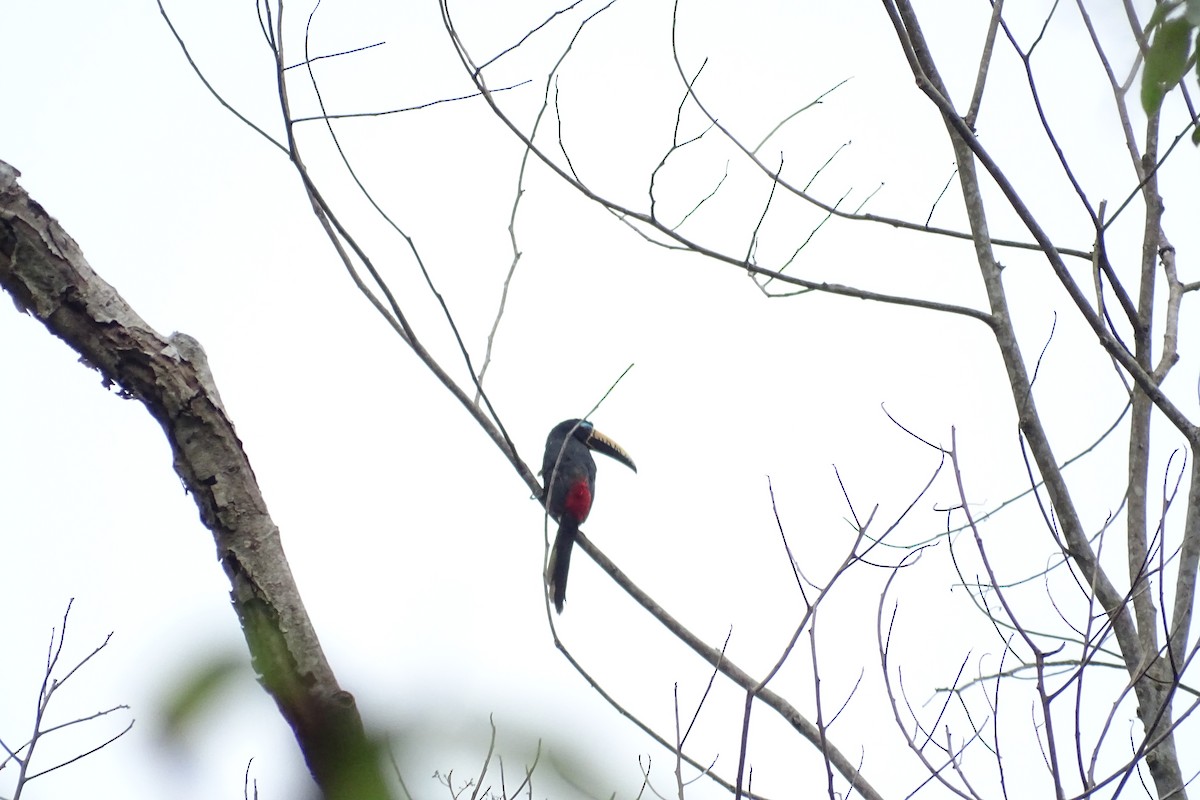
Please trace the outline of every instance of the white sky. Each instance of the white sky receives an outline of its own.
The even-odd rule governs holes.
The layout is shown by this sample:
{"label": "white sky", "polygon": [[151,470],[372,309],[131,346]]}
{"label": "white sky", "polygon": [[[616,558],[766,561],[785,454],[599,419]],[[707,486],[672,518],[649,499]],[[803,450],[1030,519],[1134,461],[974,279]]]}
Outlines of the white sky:
{"label": "white sky", "polygon": [[[330,663],[371,724],[400,731],[407,783],[417,797],[438,796],[432,770],[476,774],[493,712],[511,777],[541,738],[557,758],[589,764],[588,794],[631,797],[639,788],[638,755],[651,754],[656,785],[671,791],[668,757],[594,695],[553,646],[541,594],[542,513],[493,446],[359,296],[322,235],[282,154],[219,107],[195,77],[151,2],[8,3],[4,10],[6,95],[0,157],[23,171],[22,184],[76,238],[93,267],[159,332],[184,331],[200,339],[265,493]],[[946,444],[955,425],[973,503],[989,509],[1025,486],[1011,403],[991,336],[975,321],[815,294],[768,302],[740,270],[652,247],[539,167],[531,169],[516,223],[522,255],[486,386],[526,461],[537,468],[546,431],[560,419],[584,414],[630,362],[636,366],[593,419],[638,461],[638,475],[602,459],[596,508],[585,529],[651,595],[714,645],[732,628],[729,657],[757,675],[773,664],[802,610],[769,505],[770,475],[789,539],[810,579],[825,577],[851,543],[835,463],[859,512],[890,524],[937,467],[937,457],[890,424],[880,405],[921,435]],[[0,736],[12,746],[27,734],[49,632],[75,597],[65,658],[80,658],[115,630],[111,645],[55,699],[55,720],[126,702],[137,720],[133,733],[101,754],[30,785],[30,796],[237,797],[249,758],[263,797],[293,796],[306,779],[290,734],[247,670],[181,747],[165,748],[156,722],[161,703],[188,670],[245,649],[210,538],[173,472],[167,442],[141,406],[121,400],[28,316],[1,312],[0,597],[8,610],[0,672]],[[813,185],[821,196],[855,205],[884,183],[866,210],[922,221],[954,169],[942,125],[914,87],[879,3],[683,2],[679,36],[687,70],[709,59],[698,89],[724,124],[755,144],[781,119],[845,78],[851,81],[774,137],[763,151],[801,185],[843,143],[852,142]],[[414,238],[478,362],[512,255],[507,232],[521,148],[479,101],[338,124],[342,142],[374,197]],[[681,88],[670,57],[670,4],[623,1],[590,27],[559,80],[564,136],[579,174],[609,196],[644,209],[647,174],[666,152]],[[369,112],[469,93],[433,4],[326,1],[314,19],[314,54],[387,43],[317,68],[331,113]],[[577,553],[559,632],[576,657],[638,715],[669,733],[674,683],[688,707],[702,695],[708,673]],[[1120,412],[1122,387],[1036,256],[1001,253],[1030,363],[1058,321],[1039,376],[1039,398],[1061,458],[1087,446]],[[817,625],[826,708],[836,708],[863,672],[865,682],[831,736],[881,790],[904,797],[921,778],[881,700],[874,624],[885,571],[862,568],[843,583]],[[827,226],[789,269],[806,277],[984,307],[969,246],[861,224]],[[897,661],[915,705],[952,680],[965,656],[970,674],[994,666],[999,643],[960,589],[944,542],[898,579]],[[1036,58],[1048,106],[1091,196],[1119,203],[1133,186],[1100,78],[1069,8]],[[1018,63],[1002,45],[978,130],[1061,245],[1088,250],[1090,229],[1030,116]],[[168,4],[200,67],[231,104],[279,137],[270,58],[249,3]],[[726,187],[691,223],[693,235],[732,253],[744,252],[770,186],[713,133],[675,156],[661,176],[660,213],[676,220],[709,191],[734,157]],[[455,347],[404,246],[352,190],[316,122],[301,128],[310,168],[385,272],[427,345],[461,378]],[[760,707],[751,736],[755,790],[777,797],[824,782],[812,752]],[[947,76],[960,104],[971,84],[987,3],[923,3],[933,52],[960,70]],[[482,60],[514,42],[554,7],[529,1],[453,5],[466,42]],[[525,126],[570,24],[556,26],[488,73],[493,87],[531,80],[502,99]],[[1034,507],[1026,505],[986,525],[999,565],[1011,579],[1039,571],[1052,552]],[[694,754],[733,776],[742,696],[722,684],[700,717]],[[1115,438],[1072,475],[1093,529],[1120,505],[1123,445]],[[1185,144],[1163,184],[1182,268],[1195,248],[1195,150]],[[761,231],[760,263],[780,264],[820,218],[795,200],[778,199]],[[956,495],[946,474],[895,535],[902,544],[937,534]],[[1045,789],[1026,703],[1014,688],[1011,757],[1033,789]],[[1181,362],[1166,388],[1195,415],[1195,326],[1185,321]],[[812,713],[811,664],[804,648],[772,686]],[[106,735],[102,724],[45,744],[44,765]],[[1010,3],[1026,42],[1047,2]],[[306,7],[291,6],[290,63],[299,62]],[[318,113],[297,69],[291,98],[298,115]],[[953,186],[932,222],[963,227]],[[1030,622],[1054,624],[1048,604],[1030,589]],[[993,235],[1022,237],[1013,217],[996,212]],[[1111,244],[1137,247],[1135,214]],[[1163,428],[1157,471],[1178,442]],[[1120,32],[1121,18],[1097,15],[1102,32]],[[534,793],[558,795],[546,768]],[[685,134],[704,129],[695,110],[684,115]],[[1116,717],[1122,740],[1132,710]]]}

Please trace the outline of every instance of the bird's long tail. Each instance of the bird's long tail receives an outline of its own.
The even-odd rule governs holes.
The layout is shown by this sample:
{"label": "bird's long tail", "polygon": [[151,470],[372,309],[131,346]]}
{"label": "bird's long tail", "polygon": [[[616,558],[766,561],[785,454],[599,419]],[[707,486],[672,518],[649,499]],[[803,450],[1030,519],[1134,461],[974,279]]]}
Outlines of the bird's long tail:
{"label": "bird's long tail", "polygon": [[549,585],[551,596],[557,612],[561,614],[565,600],[566,588],[571,554],[579,524],[565,514],[559,526],[551,553],[547,570],[549,578]]}

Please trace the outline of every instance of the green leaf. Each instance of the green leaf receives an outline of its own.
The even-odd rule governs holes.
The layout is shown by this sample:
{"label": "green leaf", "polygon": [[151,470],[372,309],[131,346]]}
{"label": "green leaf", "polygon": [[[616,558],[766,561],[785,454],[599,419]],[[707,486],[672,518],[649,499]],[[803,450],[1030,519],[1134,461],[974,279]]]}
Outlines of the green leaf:
{"label": "green leaf", "polygon": [[1144,30],[1146,35],[1157,28],[1175,8],[1177,4],[1174,5],[1168,2],[1157,3]]}
{"label": "green leaf", "polygon": [[1146,58],[1141,91],[1142,105],[1147,114],[1153,114],[1158,110],[1166,93],[1181,80],[1186,70],[1191,48],[1193,26],[1183,16],[1165,21],[1158,27]]}
{"label": "green leaf", "polygon": [[1200,27],[1200,0],[1186,0],[1186,5],[1184,14],[1184,18],[1194,27]]}

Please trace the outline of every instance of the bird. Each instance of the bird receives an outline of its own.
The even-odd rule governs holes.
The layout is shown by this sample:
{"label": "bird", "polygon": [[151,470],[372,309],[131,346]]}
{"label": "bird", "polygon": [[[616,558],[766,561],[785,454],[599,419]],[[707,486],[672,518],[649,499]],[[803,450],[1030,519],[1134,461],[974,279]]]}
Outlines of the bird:
{"label": "bird", "polygon": [[562,613],[571,553],[579,527],[588,517],[594,499],[596,466],[590,451],[602,453],[624,464],[636,473],[636,465],[626,452],[611,439],[600,433],[588,420],[570,419],[557,424],[548,435],[541,473],[546,483],[543,501],[549,514],[559,525],[547,568],[547,579],[551,596],[557,613]]}

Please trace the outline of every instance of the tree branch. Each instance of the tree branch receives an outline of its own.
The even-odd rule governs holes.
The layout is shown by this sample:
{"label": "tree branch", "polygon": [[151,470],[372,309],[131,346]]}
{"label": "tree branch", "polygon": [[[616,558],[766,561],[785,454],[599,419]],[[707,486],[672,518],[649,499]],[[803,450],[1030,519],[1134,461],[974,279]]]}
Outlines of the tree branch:
{"label": "tree branch", "polygon": [[232,603],[240,621],[259,679],[293,730],[315,780],[328,798],[384,798],[389,795],[352,695],[340,688],[302,603],[274,524],[249,462],[228,416],[193,362],[183,358],[174,345],[139,317],[117,292],[91,269],[75,241],[16,182],[19,172],[0,161],[0,283],[21,310],[29,312],[101,374],[105,385],[118,387],[121,396],[139,401],[162,427],[174,454],[174,468],[198,506],[202,522],[213,534],[218,556],[230,582]]}

